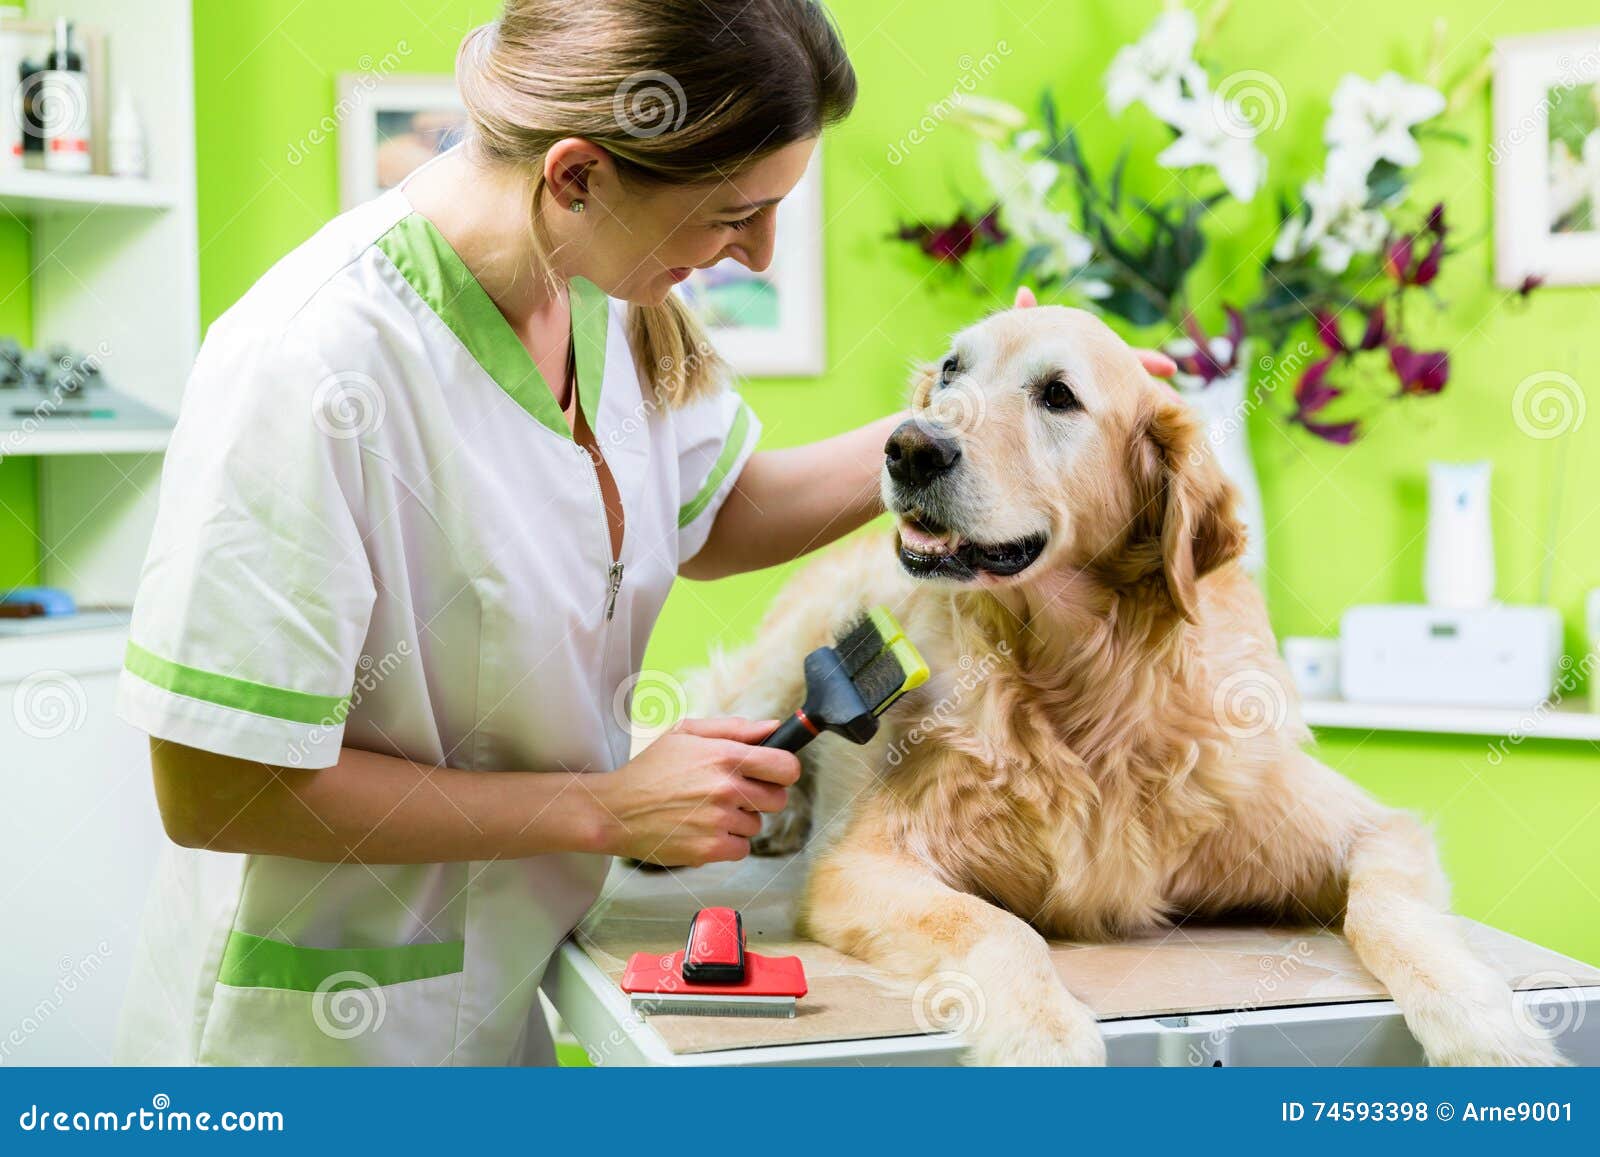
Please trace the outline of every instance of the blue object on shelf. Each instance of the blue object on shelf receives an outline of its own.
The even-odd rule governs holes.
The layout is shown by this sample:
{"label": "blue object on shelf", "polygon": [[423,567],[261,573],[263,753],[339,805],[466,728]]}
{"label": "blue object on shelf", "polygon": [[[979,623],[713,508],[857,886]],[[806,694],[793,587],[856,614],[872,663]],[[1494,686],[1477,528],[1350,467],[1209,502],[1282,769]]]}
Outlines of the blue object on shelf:
{"label": "blue object on shelf", "polygon": [[67,615],[76,613],[76,604],[69,593],[59,588],[40,586],[14,588],[0,598],[0,603],[35,603],[42,607],[46,616]]}

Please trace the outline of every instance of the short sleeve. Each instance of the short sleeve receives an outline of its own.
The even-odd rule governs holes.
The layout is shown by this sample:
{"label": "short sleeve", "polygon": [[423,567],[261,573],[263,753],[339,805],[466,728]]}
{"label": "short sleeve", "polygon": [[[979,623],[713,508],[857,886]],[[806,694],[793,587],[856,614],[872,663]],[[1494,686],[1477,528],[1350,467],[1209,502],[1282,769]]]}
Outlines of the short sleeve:
{"label": "short sleeve", "polygon": [[361,433],[383,410],[378,386],[362,374],[331,372],[319,359],[283,335],[214,331],[197,359],[164,465],[156,524],[135,600],[127,654],[118,692],[118,714],[150,735],[223,755],[287,766],[324,767],[337,761],[356,671],[375,599],[375,587],[363,540]]}
{"label": "short sleeve", "polygon": [[677,518],[678,534],[678,557],[680,565],[695,555],[704,546],[716,517],[760,440],[760,422],[738,393],[730,388],[702,401],[671,411],[678,456],[680,505]]}

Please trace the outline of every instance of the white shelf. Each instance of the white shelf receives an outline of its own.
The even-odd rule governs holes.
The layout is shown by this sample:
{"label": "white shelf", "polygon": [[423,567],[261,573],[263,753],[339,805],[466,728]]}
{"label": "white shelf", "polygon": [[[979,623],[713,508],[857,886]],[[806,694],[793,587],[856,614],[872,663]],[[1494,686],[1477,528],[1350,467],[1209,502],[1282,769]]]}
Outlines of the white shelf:
{"label": "white shelf", "polygon": [[144,180],[88,174],[62,174],[31,170],[0,172],[0,205],[13,214],[23,216],[51,213],[78,213],[99,208],[166,210],[177,205],[177,194],[173,189]]}
{"label": "white shelf", "polygon": [[55,430],[39,430],[20,436],[14,446],[7,440],[8,431],[0,430],[0,452],[6,457],[135,454],[164,452],[170,440],[171,428],[100,430],[99,431]]}
{"label": "white shelf", "polygon": [[1600,715],[1586,711],[1581,700],[1529,709],[1479,708],[1415,705],[1361,704],[1337,700],[1306,700],[1301,703],[1304,721],[1314,727],[1364,730],[1395,731],[1551,739],[1600,741]]}

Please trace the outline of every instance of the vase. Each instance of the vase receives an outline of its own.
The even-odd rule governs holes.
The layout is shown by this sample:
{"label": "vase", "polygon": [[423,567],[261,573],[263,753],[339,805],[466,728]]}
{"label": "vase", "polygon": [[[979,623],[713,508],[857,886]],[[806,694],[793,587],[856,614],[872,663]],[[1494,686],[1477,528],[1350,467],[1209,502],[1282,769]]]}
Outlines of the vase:
{"label": "vase", "polygon": [[1246,530],[1246,546],[1241,562],[1247,573],[1258,577],[1265,567],[1264,518],[1260,487],[1250,450],[1248,434],[1247,372],[1248,362],[1241,359],[1242,368],[1206,384],[1178,390],[1202,422],[1207,442],[1222,471],[1234,485],[1238,493],[1236,512]]}
{"label": "vase", "polygon": [[1429,500],[1424,579],[1424,597],[1429,605],[1455,609],[1484,608],[1492,601],[1495,577],[1489,491],[1492,464],[1485,462],[1470,463],[1428,463]]}

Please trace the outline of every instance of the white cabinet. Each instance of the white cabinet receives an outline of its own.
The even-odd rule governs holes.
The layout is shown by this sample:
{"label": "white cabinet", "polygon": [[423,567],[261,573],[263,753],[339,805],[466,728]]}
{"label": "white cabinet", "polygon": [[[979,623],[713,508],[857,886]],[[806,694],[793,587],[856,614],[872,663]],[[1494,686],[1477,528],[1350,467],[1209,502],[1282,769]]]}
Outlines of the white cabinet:
{"label": "white cabinet", "polygon": [[0,1066],[109,1064],[117,1016],[135,952],[140,915],[164,837],[153,799],[146,737],[115,717],[112,700],[127,635],[115,629],[76,631],[23,639],[0,638],[0,918],[4,919],[0,956]]}

